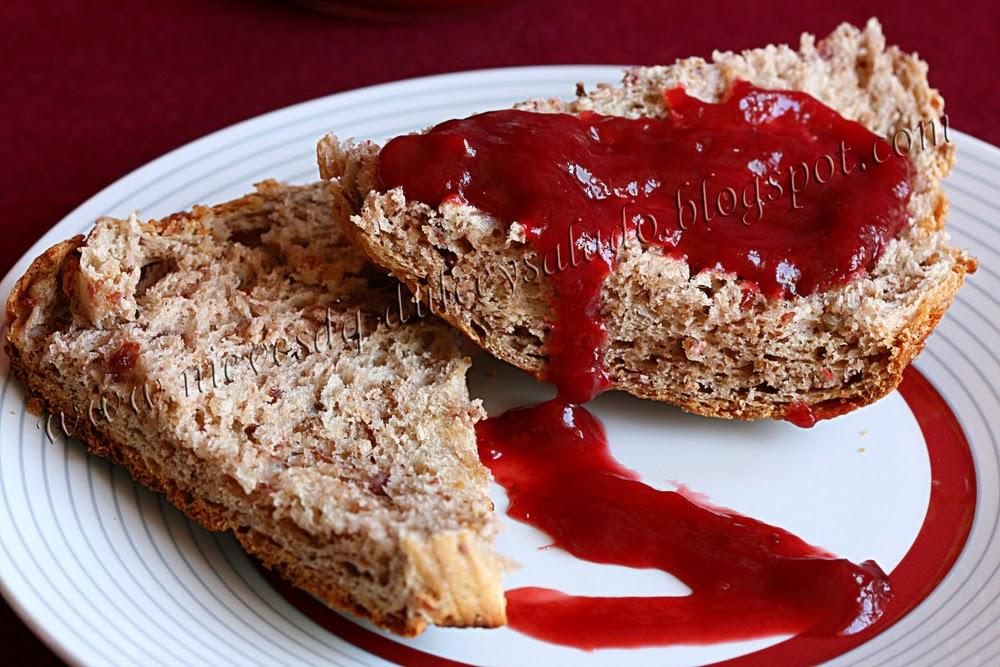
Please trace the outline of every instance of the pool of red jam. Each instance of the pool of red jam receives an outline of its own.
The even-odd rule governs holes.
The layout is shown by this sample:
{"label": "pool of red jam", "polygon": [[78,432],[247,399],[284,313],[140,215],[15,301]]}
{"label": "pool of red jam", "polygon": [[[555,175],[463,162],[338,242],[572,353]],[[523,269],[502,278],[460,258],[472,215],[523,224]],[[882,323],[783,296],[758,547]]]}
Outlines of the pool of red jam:
{"label": "pool of red jam", "polygon": [[656,244],[673,257],[685,259],[693,273],[712,268],[735,273],[743,280],[747,293],[786,299],[845,283],[871,267],[888,241],[906,224],[912,164],[858,123],[849,120],[805,93],[763,90],[741,81],[721,103],[705,103],[679,89],[666,90],[667,117],[630,119],[586,112],[576,115],[504,110],[441,123],[423,134],[398,137],[381,149],[377,174],[383,189],[402,186],[407,197],[435,206],[456,196],[499,218],[519,222],[554,287],[548,374],[564,397],[577,403],[588,400],[610,385],[601,360],[606,337],[601,314],[601,287],[614,264],[624,229],[641,243]]}
{"label": "pool of red jam", "polygon": [[509,516],[546,532],[557,546],[586,561],[662,570],[676,576],[693,591],[685,597],[585,597],[543,588],[519,588],[507,592],[509,626],[542,640],[588,649],[725,642],[784,634],[826,637],[849,635],[862,631],[880,618],[892,592],[887,575],[872,561],[855,564],[810,545],[786,531],[725,509],[709,506],[688,493],[658,490],[646,485],[612,458],[602,425],[588,410],[556,399],[533,407],[513,410],[477,425],[480,458],[509,495]]}
{"label": "pool of red jam", "polygon": [[[882,616],[864,630],[848,635],[819,636],[815,631],[718,664],[753,666],[820,664],[866,642],[901,619],[929,595],[947,575],[962,552],[975,517],[977,489],[974,461],[960,423],[932,384],[912,367],[906,369],[899,390],[920,426],[931,467],[930,499],[925,519],[913,544],[891,574],[891,599],[876,601]],[[635,614],[636,598],[577,598],[554,591],[535,588],[512,595],[508,609],[513,626],[570,646],[663,644],[675,640],[679,635],[661,621],[655,599]],[[561,413],[550,404],[493,419],[480,427],[481,454],[486,463],[505,458],[510,496],[531,476],[535,461],[521,456],[538,454],[542,462],[537,471],[541,479],[558,478],[554,470],[557,447],[568,446],[597,452],[604,464],[596,464],[590,475],[604,465],[627,480],[635,478],[609,457],[600,425],[589,416],[578,418],[575,408],[569,414],[582,434],[570,436],[564,407]],[[423,651],[375,632],[330,609],[313,596],[286,583],[278,575],[260,565],[260,572],[278,592],[309,618],[349,642],[396,664],[450,667],[461,667],[466,664]],[[546,432],[546,422],[559,433],[558,444],[547,445],[543,438],[536,452],[509,452],[509,447],[538,444],[526,436],[515,444],[512,433],[521,419],[540,424],[532,431],[536,436]],[[718,623],[694,632],[704,638],[737,636],[758,624],[762,635],[775,625],[765,619],[759,624],[740,616],[732,633]],[[738,523],[745,519],[728,510],[710,507],[691,492],[683,493],[704,509]],[[564,621],[575,611],[570,604],[588,607],[585,625],[571,625]],[[537,482],[529,480],[531,502],[541,498]],[[622,613],[633,614],[634,622],[623,628],[617,618]],[[594,629],[600,620],[601,606],[611,627]],[[576,540],[560,531],[562,544],[576,544]],[[703,595],[697,599],[718,605],[717,596]],[[805,628],[809,619],[787,624]],[[833,558],[816,548],[817,559]],[[882,587],[861,591],[863,599]],[[546,623],[543,614],[555,613],[552,623]],[[576,493],[576,488],[567,485],[562,493]],[[874,614],[858,614],[859,619],[874,618]],[[645,547],[637,542],[631,548],[638,551]],[[601,643],[590,638],[595,635],[602,638]],[[570,603],[557,610],[564,599]],[[558,417],[562,425],[551,424]],[[727,582],[720,578],[719,589]],[[638,525],[646,528],[645,518]],[[576,518],[570,526],[581,524]],[[616,553],[628,548],[623,544]]]}

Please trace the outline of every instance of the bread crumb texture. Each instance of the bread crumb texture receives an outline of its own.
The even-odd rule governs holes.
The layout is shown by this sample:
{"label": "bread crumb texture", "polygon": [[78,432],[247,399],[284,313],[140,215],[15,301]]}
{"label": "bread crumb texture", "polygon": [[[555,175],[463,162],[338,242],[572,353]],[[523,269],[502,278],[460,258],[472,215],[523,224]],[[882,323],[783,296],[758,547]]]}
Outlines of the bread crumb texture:
{"label": "bread crumb texture", "polygon": [[[231,530],[248,550],[284,576],[334,606],[354,611],[397,633],[415,634],[427,625],[494,626],[505,622],[500,561],[492,550],[497,524],[488,495],[489,472],[478,461],[473,424],[484,415],[479,402],[470,400],[464,378],[470,361],[459,353],[451,328],[432,318],[393,327],[370,324],[362,337],[345,335],[360,314],[379,314],[396,301],[395,284],[350,245],[337,221],[353,212],[339,180],[292,188],[272,181],[260,184],[255,194],[213,208],[201,207],[157,221],[101,218],[91,233],[56,246],[37,260],[17,285],[7,304],[8,346],[15,371],[55,414],[63,412],[92,449],[125,465],[138,480],[169,495],[174,504],[213,530]],[[93,422],[86,417],[88,406],[104,397],[115,408]]]}

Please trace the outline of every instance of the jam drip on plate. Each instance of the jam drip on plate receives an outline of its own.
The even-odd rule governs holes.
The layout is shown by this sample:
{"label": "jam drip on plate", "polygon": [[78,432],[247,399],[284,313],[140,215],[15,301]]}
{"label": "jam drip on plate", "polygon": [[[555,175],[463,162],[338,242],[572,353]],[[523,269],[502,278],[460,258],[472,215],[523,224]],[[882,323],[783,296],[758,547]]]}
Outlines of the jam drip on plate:
{"label": "jam drip on plate", "polygon": [[711,507],[682,492],[653,490],[612,458],[601,423],[585,409],[556,399],[533,407],[513,410],[477,425],[480,458],[507,491],[510,501],[508,515],[548,533],[555,545],[580,558],[594,562],[663,570],[677,577],[693,591],[687,597],[582,597],[542,588],[518,588],[507,592],[510,627],[536,638],[586,649],[725,642],[782,634],[830,637],[858,633],[879,619],[891,594],[888,576],[871,560],[857,565],[808,544],[784,530],[721,508]]}
{"label": "jam drip on plate", "polygon": [[665,92],[667,117],[631,119],[585,112],[578,115],[536,113],[514,110],[496,111],[441,123],[423,134],[395,138],[380,151],[378,175],[382,189],[402,186],[407,197],[435,206],[453,195],[500,219],[519,222],[555,290],[547,374],[564,398],[580,404],[610,386],[601,359],[606,340],[600,293],[623,239],[660,246],[667,254],[686,261],[692,273],[717,269],[733,273],[767,298],[788,298],[838,286],[867,271],[906,222],[912,163],[894,154],[890,144],[804,93],[763,90],[739,81],[721,103],[705,103],[676,88]]}
{"label": "jam drip on plate", "polygon": [[[874,562],[854,564],[810,545],[782,529],[701,502],[685,493],[652,489],[611,458],[601,423],[579,405],[611,386],[603,362],[606,334],[601,291],[624,243],[650,244],[687,263],[692,274],[710,269],[735,274],[748,293],[771,299],[803,296],[840,285],[866,272],[906,223],[912,165],[883,140],[804,93],[763,90],[738,82],[721,103],[705,103],[676,88],[665,92],[666,117],[630,119],[585,112],[578,115],[499,111],[441,123],[423,134],[395,138],[379,153],[380,188],[402,187],[407,197],[436,207],[445,199],[462,199],[499,219],[520,222],[539,266],[554,287],[547,377],[558,386],[558,399],[487,420],[477,427],[481,458],[509,493],[511,516],[546,532],[557,546],[584,560],[667,571],[693,590],[684,597],[582,597],[542,588],[522,588],[507,592],[510,626],[531,636],[584,649],[723,642],[782,634],[828,637],[856,634],[878,621],[891,594],[888,577]],[[802,409],[795,419],[804,425],[816,418]]]}

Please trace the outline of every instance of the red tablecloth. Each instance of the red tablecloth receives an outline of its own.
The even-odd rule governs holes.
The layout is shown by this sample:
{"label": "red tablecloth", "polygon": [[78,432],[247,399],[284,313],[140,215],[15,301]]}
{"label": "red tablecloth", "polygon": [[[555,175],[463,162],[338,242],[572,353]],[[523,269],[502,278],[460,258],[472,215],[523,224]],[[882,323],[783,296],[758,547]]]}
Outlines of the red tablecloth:
{"label": "red tablecloth", "polygon": [[[1000,92],[995,79],[1000,57],[1000,10],[995,0],[926,5],[910,2],[871,3],[865,1],[752,3],[705,1],[689,2],[554,0],[512,2],[477,12],[426,17],[417,22],[363,22],[314,13],[277,0],[166,0],[138,3],[103,0],[9,0],[0,9],[0,184],[0,272],[4,272],[46,229],[102,187],[161,154],[215,129],[293,103],[359,86],[448,71],[500,66],[567,63],[667,63],[689,54],[709,55],[714,48],[738,50],[770,42],[796,42],[801,31],[825,34],[845,19],[859,24],[872,14],[880,16],[890,41],[917,52],[931,64],[931,81],[944,94],[953,127],[1000,145]],[[56,660],[1,603],[5,658],[37,664]]]}

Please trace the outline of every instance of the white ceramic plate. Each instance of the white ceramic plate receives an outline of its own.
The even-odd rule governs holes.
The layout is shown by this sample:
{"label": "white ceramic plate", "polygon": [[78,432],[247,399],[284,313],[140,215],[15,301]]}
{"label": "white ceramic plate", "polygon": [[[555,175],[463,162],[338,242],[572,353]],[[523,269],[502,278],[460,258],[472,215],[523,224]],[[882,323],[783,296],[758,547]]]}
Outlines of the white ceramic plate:
{"label": "white ceramic plate", "polygon": [[[834,659],[835,664],[996,664],[1000,659],[1000,469],[998,463],[1000,272],[1000,230],[993,222],[1000,213],[1000,149],[955,132],[959,163],[947,184],[952,201],[949,226],[955,242],[980,257],[982,269],[969,279],[916,365],[944,399],[927,399],[919,377],[909,379],[912,396],[894,393],[877,404],[805,431],[783,423],[744,424],[697,418],[671,408],[611,393],[590,406],[605,422],[614,455],[656,488],[681,483],[719,504],[782,527],[853,561],[875,558],[888,572],[908,558],[915,587],[931,582],[935,565],[948,573],[930,592],[907,593],[915,606],[890,628]],[[133,484],[124,472],[86,453],[77,441],[48,442],[38,418],[25,411],[23,391],[8,375],[6,357],[0,363],[0,579],[5,597],[45,641],[66,660],[80,664],[386,664],[386,658],[410,664],[451,664],[440,659],[479,664],[703,664],[744,655],[784,641],[782,637],[730,644],[587,652],[540,642],[510,630],[430,630],[415,640],[394,639],[365,624],[329,614],[320,626],[271,586],[230,537],[209,533],[188,521],[161,498]],[[99,193],[51,229],[13,269],[0,286],[3,299],[33,257],[55,242],[84,231],[100,215],[124,216],[137,208],[150,217],[238,196],[266,176],[300,183],[316,178],[314,143],[324,133],[379,139],[529,97],[568,95],[576,82],[616,81],[618,68],[573,66],[505,69],[445,75],[378,86],[323,98],[268,114],[205,137],[150,163]],[[536,584],[584,595],[683,595],[686,587],[663,573],[586,563],[556,549],[538,550],[548,541],[540,532],[508,520],[498,548],[524,565],[506,579],[507,588]],[[924,431],[936,442],[954,422],[960,424],[975,463],[977,504],[971,531],[952,567],[967,527],[946,525],[928,508],[933,488],[954,491],[934,473]],[[483,358],[477,361],[469,382],[492,414],[549,396],[549,391],[518,372]],[[759,653],[758,662],[790,663],[810,654],[797,650],[787,654]],[[924,546],[954,545],[950,558]],[[494,489],[499,512],[506,508],[504,493]],[[917,541],[918,532],[936,520],[936,528]],[[919,406],[920,423],[906,401]]]}

